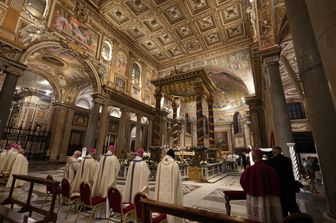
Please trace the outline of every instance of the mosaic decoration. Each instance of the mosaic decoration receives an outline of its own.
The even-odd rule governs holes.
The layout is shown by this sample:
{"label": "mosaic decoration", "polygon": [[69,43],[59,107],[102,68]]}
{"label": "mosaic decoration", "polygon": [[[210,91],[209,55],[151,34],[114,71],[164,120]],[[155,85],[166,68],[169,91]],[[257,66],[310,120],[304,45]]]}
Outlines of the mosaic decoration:
{"label": "mosaic decoration", "polygon": [[95,54],[96,52],[99,37],[97,33],[96,33],[81,22],[67,10],[63,8],[60,4],[56,4],[54,12],[52,18],[52,22],[50,28],[50,30],[66,36],[70,38],[87,48],[87,49],[91,54]]}

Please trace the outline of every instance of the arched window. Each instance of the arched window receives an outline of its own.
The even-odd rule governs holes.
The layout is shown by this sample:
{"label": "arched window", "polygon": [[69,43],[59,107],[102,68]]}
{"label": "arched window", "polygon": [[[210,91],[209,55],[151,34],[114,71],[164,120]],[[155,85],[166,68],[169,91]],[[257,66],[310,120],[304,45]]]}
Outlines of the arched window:
{"label": "arched window", "polygon": [[111,62],[112,56],[112,44],[108,41],[105,40],[103,43],[102,47],[102,51],[101,54],[103,59],[109,62],[110,60]]}
{"label": "arched window", "polygon": [[132,81],[133,85],[140,86],[140,68],[138,64],[136,63],[133,64],[132,75]]}
{"label": "arched window", "polygon": [[233,117],[233,122],[234,134],[241,133],[242,133],[242,117],[240,113],[238,112],[236,112]]}

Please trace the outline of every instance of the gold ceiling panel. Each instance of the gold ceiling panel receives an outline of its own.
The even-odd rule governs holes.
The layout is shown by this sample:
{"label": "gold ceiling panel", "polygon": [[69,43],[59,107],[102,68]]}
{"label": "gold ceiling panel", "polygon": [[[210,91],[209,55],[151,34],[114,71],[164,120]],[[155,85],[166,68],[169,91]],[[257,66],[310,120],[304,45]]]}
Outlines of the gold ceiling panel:
{"label": "gold ceiling panel", "polygon": [[235,42],[240,43],[245,40],[247,41],[251,39],[250,28],[245,28],[249,22],[249,18],[246,12],[248,5],[248,1],[244,0],[119,0],[103,4],[100,10],[108,20],[114,25],[148,55],[152,57],[158,62],[173,61],[177,62],[188,56],[204,54],[220,48],[224,48],[229,44],[231,47]]}

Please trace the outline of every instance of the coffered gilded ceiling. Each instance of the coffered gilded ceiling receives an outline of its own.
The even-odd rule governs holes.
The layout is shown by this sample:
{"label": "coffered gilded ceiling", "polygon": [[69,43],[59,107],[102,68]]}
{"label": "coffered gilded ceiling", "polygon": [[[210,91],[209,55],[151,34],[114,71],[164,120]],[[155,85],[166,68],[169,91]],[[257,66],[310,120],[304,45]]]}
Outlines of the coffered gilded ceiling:
{"label": "coffered gilded ceiling", "polygon": [[145,52],[159,62],[180,60],[188,56],[197,55],[223,49],[227,46],[232,44],[246,42],[247,45],[250,40],[249,18],[246,12],[248,5],[248,0],[125,0],[107,1],[100,2],[100,12],[128,38],[132,41]]}

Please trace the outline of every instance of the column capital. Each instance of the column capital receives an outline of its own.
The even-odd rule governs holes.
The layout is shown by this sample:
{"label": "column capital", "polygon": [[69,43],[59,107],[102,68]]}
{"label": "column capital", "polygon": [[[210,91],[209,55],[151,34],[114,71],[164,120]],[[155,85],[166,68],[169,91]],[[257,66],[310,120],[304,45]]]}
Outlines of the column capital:
{"label": "column capital", "polygon": [[26,70],[27,66],[11,60],[1,57],[0,58],[0,70],[6,74],[10,74],[18,76],[21,76],[24,71]]}

